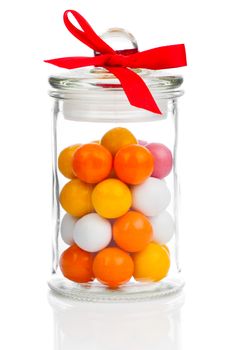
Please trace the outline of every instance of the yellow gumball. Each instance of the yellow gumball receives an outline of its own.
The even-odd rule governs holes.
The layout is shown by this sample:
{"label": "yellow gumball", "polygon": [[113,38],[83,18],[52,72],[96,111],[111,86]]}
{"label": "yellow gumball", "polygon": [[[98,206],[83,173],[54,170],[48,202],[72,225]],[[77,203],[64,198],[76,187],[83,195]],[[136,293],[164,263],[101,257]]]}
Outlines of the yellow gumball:
{"label": "yellow gumball", "polygon": [[73,155],[77,148],[78,148],[82,145],[78,144],[76,144],[71,146],[70,146],[61,151],[61,152],[58,158],[58,167],[61,173],[66,177],[70,179],[76,178],[76,177],[73,172],[72,165],[72,161]]}
{"label": "yellow gumball", "polygon": [[63,188],[60,194],[60,202],[65,211],[71,215],[77,217],[81,217],[86,214],[93,212],[93,207],[91,199],[92,192],[93,190],[93,186],[85,183],[78,179],[74,179],[67,183]]}
{"label": "yellow gumball", "polygon": [[136,144],[138,143],[135,137],[134,136],[128,129],[120,127],[117,127],[110,130],[103,136],[101,140],[101,144],[111,152],[114,157],[116,153],[117,153],[119,149],[125,146],[132,144]]}
{"label": "yellow gumball", "polygon": [[164,278],[167,274],[169,270],[170,266],[170,258],[168,253],[164,247],[152,242],[147,245],[145,249],[133,255],[134,267],[134,278],[139,281],[159,281]]}
{"label": "yellow gumball", "polygon": [[132,204],[132,197],[131,192],[128,187],[124,183],[117,179],[107,179],[97,184],[92,194],[92,201],[94,208],[98,214],[106,218],[115,218],[119,217],[123,215],[128,211]]}

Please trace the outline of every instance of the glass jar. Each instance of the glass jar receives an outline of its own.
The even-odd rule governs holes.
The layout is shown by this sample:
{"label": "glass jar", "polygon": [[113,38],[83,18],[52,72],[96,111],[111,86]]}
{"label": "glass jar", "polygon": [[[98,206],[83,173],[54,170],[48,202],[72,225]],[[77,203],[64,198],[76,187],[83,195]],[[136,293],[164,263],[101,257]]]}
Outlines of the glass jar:
{"label": "glass jar", "polygon": [[[144,300],[177,292],[184,286],[180,274],[178,251],[178,191],[177,168],[177,100],[182,94],[180,87],[183,81],[181,76],[168,74],[164,71],[154,71],[143,69],[135,70],[145,81],[163,114],[159,115],[131,106],[118,80],[105,69],[93,67],[72,70],[49,78],[49,82],[52,87],[50,94],[54,101],[53,114],[53,212],[55,231],[53,237],[53,271],[49,286],[59,293],[87,301],[109,301]],[[110,36],[112,48],[119,51],[119,42],[124,44],[120,49],[136,49],[136,40],[124,30],[110,30],[111,35],[104,35],[105,42]],[[120,34],[124,40],[116,40]]]}

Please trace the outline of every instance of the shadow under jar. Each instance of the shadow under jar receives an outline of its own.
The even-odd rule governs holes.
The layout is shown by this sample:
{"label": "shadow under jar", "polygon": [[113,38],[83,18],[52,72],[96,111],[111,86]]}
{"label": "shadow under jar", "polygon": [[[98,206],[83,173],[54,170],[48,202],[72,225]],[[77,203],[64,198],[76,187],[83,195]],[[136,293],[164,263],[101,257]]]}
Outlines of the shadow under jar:
{"label": "shadow under jar", "polygon": [[177,98],[183,94],[179,88],[183,81],[182,77],[168,75],[164,72],[141,69],[135,70],[146,82],[163,115],[157,115],[130,105],[124,92],[117,79],[103,68],[84,68],[48,78],[51,86],[50,95],[53,99],[53,217],[54,221],[52,277],[49,282],[49,286],[58,293],[86,301],[127,301],[146,300],[177,292],[183,287],[178,256],[178,212],[177,149]]}

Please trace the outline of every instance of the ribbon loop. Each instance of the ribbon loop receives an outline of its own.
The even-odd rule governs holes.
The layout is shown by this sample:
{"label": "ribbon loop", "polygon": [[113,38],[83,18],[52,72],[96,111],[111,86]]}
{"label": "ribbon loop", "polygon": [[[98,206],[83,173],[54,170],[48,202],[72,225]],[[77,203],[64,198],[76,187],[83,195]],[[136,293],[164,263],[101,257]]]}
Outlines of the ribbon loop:
{"label": "ribbon loop", "polygon": [[[103,53],[114,53],[114,50],[98,36],[86,20],[77,12],[73,10],[67,10],[64,12],[63,19],[65,24],[67,28],[75,37],[95,51],[97,51]],[[82,31],[75,27],[69,19],[68,15],[71,13],[79,24],[83,31]]]}
{"label": "ribbon loop", "polygon": [[[141,77],[135,72],[128,68],[142,68],[156,70],[175,68],[187,65],[185,48],[184,44],[166,46],[152,49],[146,51],[133,53],[128,52],[132,50],[123,50],[124,54],[118,51],[114,51],[107,43],[98,36],[88,22],[77,12],[73,10],[66,10],[63,17],[65,25],[72,35],[99,54],[93,57],[66,57],[44,61],[46,62],[61,67],[69,69],[91,66],[103,67],[116,76],[122,86],[131,105],[144,109],[157,114],[162,114],[147,86]],[[70,20],[68,16],[71,13],[80,26],[82,30],[78,29]]]}

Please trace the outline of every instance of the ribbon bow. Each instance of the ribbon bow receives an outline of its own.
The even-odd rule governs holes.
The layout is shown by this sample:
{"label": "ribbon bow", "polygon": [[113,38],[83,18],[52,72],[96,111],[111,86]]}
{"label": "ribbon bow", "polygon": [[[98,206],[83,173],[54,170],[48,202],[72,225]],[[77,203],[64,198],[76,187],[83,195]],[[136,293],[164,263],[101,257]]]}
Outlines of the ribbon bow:
{"label": "ribbon bow", "polygon": [[[159,70],[187,66],[185,48],[184,44],[166,46],[152,49],[140,52],[133,53],[135,50],[114,51],[108,44],[97,35],[90,25],[80,14],[73,10],[67,10],[64,14],[63,19],[67,28],[75,37],[99,54],[93,57],[68,57],[46,60],[45,62],[64,68],[71,69],[89,66],[103,67],[113,74],[120,82],[131,105],[142,108],[157,114],[161,114],[160,110],[147,86],[143,80],[137,73],[132,70],[134,68],[144,68],[154,70]],[[79,24],[82,30],[75,27],[68,18],[68,13],[72,14]]]}

